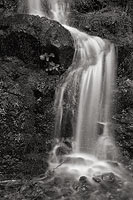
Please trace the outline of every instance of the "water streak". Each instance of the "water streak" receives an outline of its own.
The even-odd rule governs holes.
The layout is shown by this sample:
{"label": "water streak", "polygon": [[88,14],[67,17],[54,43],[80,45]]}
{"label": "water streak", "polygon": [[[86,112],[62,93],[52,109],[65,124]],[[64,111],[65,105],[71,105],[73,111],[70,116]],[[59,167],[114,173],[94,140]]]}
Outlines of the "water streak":
{"label": "water streak", "polygon": [[[78,74],[79,88],[78,101],[77,112],[75,112],[77,116],[74,116],[76,123],[73,133],[74,140],[76,145],[74,151],[76,153],[90,153],[98,157],[103,159],[108,158],[108,154],[107,150],[108,144],[115,146],[111,134],[109,134],[108,127],[110,122],[111,99],[113,76],[114,78],[115,56],[115,50],[113,45],[107,41],[97,37],[90,36],[74,28],[67,26],[65,26],[71,33],[74,39],[75,45],[75,53],[73,63],[73,69],[68,75],[63,85],[59,88],[57,98],[60,99],[60,103],[57,108],[57,114],[62,107],[62,111],[59,119],[56,118],[56,121],[62,121],[64,98],[62,98],[67,90],[67,85],[71,84],[73,80],[77,81],[77,76]],[[103,136],[99,136],[98,130],[99,123],[103,123],[104,128],[101,134]],[[75,90],[78,94],[77,84],[73,84],[71,90],[73,91],[72,94],[75,94]],[[102,144],[104,144],[100,155],[97,147],[103,142],[100,141],[106,141]],[[111,158],[116,160],[117,154],[113,149]],[[72,99],[73,98],[69,97],[69,102],[65,102],[72,106]],[[62,125],[61,123],[56,130],[58,131]],[[75,74],[75,68],[78,71]],[[107,142],[108,137],[110,142]],[[100,149],[101,151],[101,144]]]}
{"label": "water streak", "polygon": [[34,15],[39,15],[40,17],[44,16],[44,11],[43,13],[42,7],[41,0],[28,0],[28,2],[29,14]]}
{"label": "water streak", "polygon": [[51,18],[61,23],[62,24],[67,24],[68,15],[69,11],[69,3],[65,2],[63,1],[65,0],[50,0],[48,1],[49,5],[49,9],[50,9],[52,14]]}
{"label": "water streak", "polygon": [[[68,23],[69,5],[62,0],[47,0],[50,15],[45,14],[46,16],[59,22],[70,32],[74,40],[75,48],[75,52],[72,64],[64,81],[61,86],[57,89],[55,103],[56,112],[55,135],[58,140],[61,140],[62,134],[63,119],[65,114],[64,110],[67,108],[67,114],[69,110],[72,114],[72,136],[74,141],[73,146],[73,153],[66,156],[64,156],[64,165],[59,168],[59,173],[66,171],[69,173],[75,174],[79,176],[84,174],[84,175],[88,176],[105,172],[109,172],[113,170],[116,173],[120,174],[117,170],[104,160],[117,160],[117,150],[112,135],[110,125],[111,127],[111,113],[112,91],[112,85],[114,80],[115,60],[115,50],[114,45],[109,42],[98,37],[91,36],[74,28],[69,26]],[[29,0],[29,10],[30,14],[35,14],[43,15],[41,5],[41,1]],[[59,162],[57,152],[58,148],[60,148],[59,142],[53,151],[51,166],[53,167],[57,166]]]}

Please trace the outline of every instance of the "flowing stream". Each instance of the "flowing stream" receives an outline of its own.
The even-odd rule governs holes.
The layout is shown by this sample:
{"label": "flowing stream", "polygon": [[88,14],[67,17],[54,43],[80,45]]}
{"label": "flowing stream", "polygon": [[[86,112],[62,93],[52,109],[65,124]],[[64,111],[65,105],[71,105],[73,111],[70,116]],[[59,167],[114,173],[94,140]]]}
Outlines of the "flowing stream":
{"label": "flowing stream", "polygon": [[[91,36],[68,25],[68,21],[69,5],[60,0],[47,0],[50,15],[49,16],[44,12],[42,11],[41,0],[29,0],[29,13],[36,15],[45,16],[60,22],[71,34],[74,40],[75,48],[75,53],[72,65],[63,83],[56,93],[55,105],[56,109],[55,134],[59,142],[54,149],[50,164],[52,168],[57,168],[57,173],[61,173],[65,171],[78,177],[84,175],[91,177],[95,174],[99,174],[112,171],[115,173],[120,174],[120,170],[108,163],[109,161],[114,162],[116,161],[118,155],[114,140],[113,140],[111,124],[111,111],[112,93],[114,78],[114,71],[116,66],[115,49],[114,45],[108,41],[97,37]],[[62,147],[61,142],[63,121],[64,111],[64,103],[67,105],[68,109],[72,114],[72,141],[73,139],[72,147],[73,145],[72,152],[59,158],[57,154],[57,150]],[[60,165],[60,159],[63,159],[64,164]],[[65,94],[67,94],[67,98],[65,98]]]}

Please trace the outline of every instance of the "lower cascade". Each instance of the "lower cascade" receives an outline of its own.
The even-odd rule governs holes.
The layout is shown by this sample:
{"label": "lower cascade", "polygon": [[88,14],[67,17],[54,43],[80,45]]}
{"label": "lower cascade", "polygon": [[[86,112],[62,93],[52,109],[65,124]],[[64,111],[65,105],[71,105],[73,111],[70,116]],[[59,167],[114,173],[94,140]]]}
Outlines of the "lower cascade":
{"label": "lower cascade", "polygon": [[[45,12],[43,15],[53,19],[59,21],[71,34],[74,40],[75,48],[75,53],[72,64],[68,70],[64,79],[56,91],[55,106],[56,111],[55,130],[55,136],[56,144],[52,152],[49,160],[50,168],[55,170],[57,174],[62,174],[66,173],[74,176],[77,178],[84,175],[91,179],[95,175],[100,175],[104,173],[112,172],[119,176],[121,176],[123,170],[121,166],[117,161],[118,154],[112,134],[113,129],[111,123],[112,91],[114,83],[114,73],[116,65],[115,50],[115,46],[107,40],[102,39],[98,37],[91,36],[72,27],[67,24],[67,15],[69,6],[62,2],[57,0],[51,0],[47,1],[50,11],[49,17]],[[30,14],[36,14],[42,16],[41,1],[37,0],[29,0],[29,10]]]}

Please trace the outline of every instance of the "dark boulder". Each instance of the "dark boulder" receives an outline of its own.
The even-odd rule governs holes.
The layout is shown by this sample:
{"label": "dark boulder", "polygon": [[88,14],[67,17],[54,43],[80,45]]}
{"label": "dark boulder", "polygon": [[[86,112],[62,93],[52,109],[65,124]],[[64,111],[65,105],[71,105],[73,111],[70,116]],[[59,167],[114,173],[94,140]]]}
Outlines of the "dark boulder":
{"label": "dark boulder", "polygon": [[0,56],[15,56],[17,57],[27,64],[36,64],[45,70],[51,73],[55,73],[60,74],[66,70],[71,64],[73,58],[74,50],[73,44],[73,40],[69,32],[62,26],[57,22],[50,20],[46,18],[40,18],[39,16],[19,15],[15,15],[1,19],[0,26]]}
{"label": "dark boulder", "polygon": [[[0,169],[2,173],[5,171],[9,173],[13,174],[15,169],[19,171],[24,172],[24,159],[29,167],[25,167],[25,171],[26,169],[28,174],[32,168],[34,171],[34,167],[39,168],[32,173],[38,173],[42,170],[44,172],[47,154],[51,149],[51,141],[54,137],[54,119],[55,115],[53,106],[54,102],[54,94],[59,78],[58,76],[48,76],[45,71],[36,67],[36,65],[31,64],[27,66],[24,62],[14,57],[5,57],[0,60],[0,134],[0,151],[1,159],[3,158]],[[40,161],[41,165],[39,167],[38,165]],[[20,165],[18,168],[18,163]],[[30,166],[31,163],[33,166]]]}

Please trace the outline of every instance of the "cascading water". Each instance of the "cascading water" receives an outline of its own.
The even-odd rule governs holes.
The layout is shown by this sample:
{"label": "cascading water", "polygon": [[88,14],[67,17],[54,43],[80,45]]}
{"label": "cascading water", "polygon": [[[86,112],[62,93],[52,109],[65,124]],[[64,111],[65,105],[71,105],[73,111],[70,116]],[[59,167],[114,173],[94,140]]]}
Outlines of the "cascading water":
{"label": "cascading water", "polygon": [[51,18],[61,23],[62,24],[67,24],[67,17],[69,9],[69,3],[64,3],[64,1],[60,0],[48,0],[49,7],[51,11],[52,15],[51,17],[53,17]]}
{"label": "cascading water", "polygon": [[[57,151],[61,144],[58,144],[54,149],[50,164],[51,167],[55,167],[59,164],[60,166],[57,170],[58,174],[65,170],[67,173],[76,174],[76,178],[81,175],[92,176],[95,174],[113,171],[119,174],[117,169],[105,161],[110,160],[117,160],[117,152],[111,133],[110,125],[111,123],[110,119],[111,107],[112,85],[114,77],[115,61],[115,50],[114,45],[109,42],[98,37],[89,36],[89,35],[67,25],[67,17],[69,6],[62,1],[58,0],[49,0],[48,5],[51,14],[51,18],[58,21],[63,24],[64,27],[69,30],[74,40],[75,48],[75,53],[70,71],[61,87],[57,90],[55,102],[55,107],[57,108],[57,112],[55,126],[55,133],[56,137],[60,142],[61,138],[61,130],[64,111],[64,102],[67,104],[68,108],[72,112],[73,124],[72,123],[73,131],[73,146],[72,153],[63,157],[64,164],[60,165],[58,160]],[[41,5],[41,1],[37,0],[29,0],[29,6],[30,14],[38,14],[42,17]],[[65,99],[65,93],[67,93],[67,99]],[[46,16],[46,13],[42,14]]]}
{"label": "cascading water", "polygon": [[44,16],[44,14],[42,10],[41,0],[28,0],[28,2],[29,14],[34,15]]}

